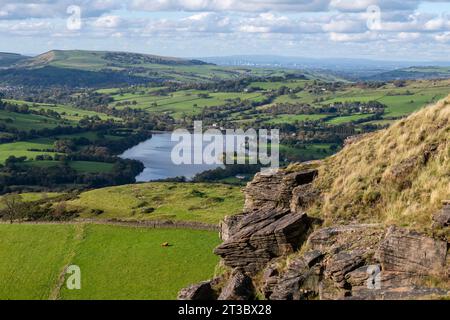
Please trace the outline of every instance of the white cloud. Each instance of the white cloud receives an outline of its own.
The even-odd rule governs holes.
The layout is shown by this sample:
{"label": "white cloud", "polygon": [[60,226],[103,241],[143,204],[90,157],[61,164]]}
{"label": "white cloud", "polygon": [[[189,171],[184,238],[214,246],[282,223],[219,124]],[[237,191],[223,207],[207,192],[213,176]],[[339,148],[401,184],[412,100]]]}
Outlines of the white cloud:
{"label": "white cloud", "polygon": [[97,18],[94,22],[93,20],[92,26],[96,28],[107,28],[109,29],[114,28],[118,28],[123,24],[123,20],[118,16],[110,15],[106,16],[104,16]]}
{"label": "white cloud", "polygon": [[[210,45],[214,49],[233,43],[235,47],[247,48],[251,43],[251,48],[259,48],[263,51],[269,48],[292,50],[297,46],[304,50],[337,52],[331,49],[341,45],[366,50],[359,47],[365,45],[370,49],[399,51],[406,44],[421,43],[421,51],[428,46],[430,52],[441,51],[450,43],[450,18],[449,14],[424,11],[419,5],[425,1],[411,0],[206,0],[65,0],[22,1],[0,0],[0,37],[8,37],[15,40],[20,36],[50,37],[69,38],[75,43],[86,43],[91,39],[112,39],[111,41],[129,41],[140,45],[150,40],[164,42],[165,49],[182,44],[197,43],[196,50],[203,50]],[[79,5],[82,10],[83,28],[76,32],[65,29],[68,5]],[[373,16],[366,9],[372,5],[380,6],[381,12],[379,27],[369,30],[367,21]]]}

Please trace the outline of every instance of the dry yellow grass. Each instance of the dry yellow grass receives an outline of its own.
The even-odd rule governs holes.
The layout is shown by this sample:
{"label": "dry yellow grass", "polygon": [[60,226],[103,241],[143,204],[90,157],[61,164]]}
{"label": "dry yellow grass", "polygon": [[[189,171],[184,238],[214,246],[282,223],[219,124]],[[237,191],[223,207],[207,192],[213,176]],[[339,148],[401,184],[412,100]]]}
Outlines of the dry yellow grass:
{"label": "dry yellow grass", "polygon": [[418,229],[426,229],[431,225],[432,217],[442,206],[442,200],[450,199],[450,96],[435,105],[425,108],[385,130],[371,134],[345,148],[338,154],[324,161],[320,168],[320,174],[315,184],[323,192],[324,198],[311,209],[311,213],[322,216],[329,223],[356,221],[361,222],[377,222],[400,225]]}

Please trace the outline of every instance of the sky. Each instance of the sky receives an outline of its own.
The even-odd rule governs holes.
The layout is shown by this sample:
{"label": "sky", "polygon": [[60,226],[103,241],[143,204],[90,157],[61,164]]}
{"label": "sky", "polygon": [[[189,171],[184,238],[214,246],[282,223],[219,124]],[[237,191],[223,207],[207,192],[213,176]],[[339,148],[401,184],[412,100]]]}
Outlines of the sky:
{"label": "sky", "polygon": [[450,1],[436,0],[267,0],[45,0],[41,1],[29,0],[22,1],[0,0],[0,51],[33,55],[56,49],[110,50],[125,51],[182,57],[199,57],[241,55],[275,55],[320,58],[363,58],[385,60],[412,60],[421,61],[450,60]]}

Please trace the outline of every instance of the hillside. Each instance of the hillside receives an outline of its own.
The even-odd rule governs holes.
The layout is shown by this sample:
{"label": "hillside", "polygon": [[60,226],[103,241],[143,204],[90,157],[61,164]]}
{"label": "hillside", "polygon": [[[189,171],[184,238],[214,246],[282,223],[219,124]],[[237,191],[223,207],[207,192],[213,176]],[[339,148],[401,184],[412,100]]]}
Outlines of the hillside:
{"label": "hillside", "polygon": [[382,81],[403,80],[426,79],[446,79],[450,78],[450,67],[430,66],[419,66],[417,67],[412,67],[383,72],[377,74],[369,77],[364,77],[363,80],[376,81]]}
{"label": "hillside", "polygon": [[201,61],[159,56],[154,55],[120,52],[94,51],[70,50],[53,50],[48,52],[26,60],[18,65],[23,68],[34,68],[38,67],[51,66],[76,69],[80,69],[92,71],[108,68],[112,69],[116,68],[139,67],[139,66],[148,67],[153,64],[158,65],[181,66],[191,66],[206,65],[207,63]]}
{"label": "hillside", "polygon": [[330,222],[347,221],[395,223],[421,229],[430,227],[432,215],[441,207],[441,201],[450,198],[450,102],[448,98],[436,104],[426,108],[395,124],[388,129],[369,135],[345,148],[338,154],[326,160],[319,170],[319,176],[315,183],[316,187],[323,193],[323,199],[315,209],[315,213],[325,218]]}
{"label": "hillside", "polygon": [[[0,71],[0,84],[8,85],[88,87],[103,88],[150,83],[148,82],[161,83],[167,81],[198,82],[205,82],[215,80],[227,80],[240,78],[247,75],[252,75],[254,71],[244,68],[229,68],[221,67],[198,60],[193,60],[152,55],[122,52],[94,51],[70,50],[66,51],[60,50],[53,50],[35,57],[22,60],[17,60],[16,64],[10,65],[8,69]],[[255,74],[270,74],[278,71],[257,70]]]}
{"label": "hillside", "polygon": [[6,53],[0,52],[0,68],[6,68],[12,66],[12,65],[24,60],[28,58],[19,54],[11,53]]}

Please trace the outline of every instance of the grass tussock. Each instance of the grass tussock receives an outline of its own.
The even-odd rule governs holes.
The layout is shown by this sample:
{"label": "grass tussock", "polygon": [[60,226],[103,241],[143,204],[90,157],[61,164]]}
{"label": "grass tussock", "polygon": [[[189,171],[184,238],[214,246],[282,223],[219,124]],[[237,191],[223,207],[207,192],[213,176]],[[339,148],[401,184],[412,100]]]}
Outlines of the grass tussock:
{"label": "grass tussock", "polygon": [[441,208],[443,200],[450,198],[450,96],[445,99],[416,113],[385,130],[371,134],[359,141],[346,147],[338,154],[324,161],[320,168],[320,174],[315,183],[324,195],[323,200],[311,209],[312,213],[322,216],[329,223],[357,221],[358,222],[378,222],[422,229],[430,226],[433,214]]}

